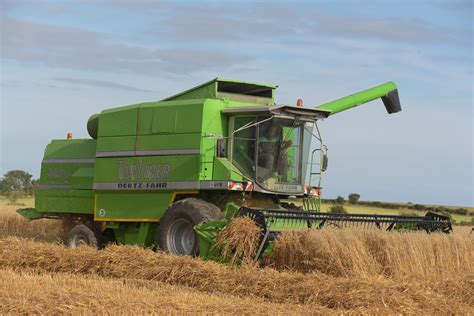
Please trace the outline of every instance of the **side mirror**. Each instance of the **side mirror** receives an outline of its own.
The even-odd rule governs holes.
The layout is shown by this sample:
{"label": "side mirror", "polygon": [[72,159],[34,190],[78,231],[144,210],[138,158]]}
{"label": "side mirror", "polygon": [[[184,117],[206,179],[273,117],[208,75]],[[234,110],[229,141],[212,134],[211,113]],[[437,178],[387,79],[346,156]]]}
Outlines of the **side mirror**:
{"label": "side mirror", "polygon": [[322,158],[322,162],[321,169],[323,172],[327,170],[328,164],[328,157],[326,153],[324,153]]}
{"label": "side mirror", "polygon": [[328,164],[327,147],[324,145],[323,144],[322,151],[322,156],[321,167],[321,171],[323,172],[327,170]]}

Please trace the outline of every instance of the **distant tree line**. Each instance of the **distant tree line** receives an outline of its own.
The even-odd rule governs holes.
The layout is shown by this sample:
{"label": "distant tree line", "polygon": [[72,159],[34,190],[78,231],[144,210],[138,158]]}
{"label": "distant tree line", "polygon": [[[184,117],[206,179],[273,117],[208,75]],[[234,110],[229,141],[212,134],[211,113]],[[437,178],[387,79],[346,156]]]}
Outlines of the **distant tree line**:
{"label": "distant tree line", "polygon": [[0,194],[4,195],[9,199],[11,204],[15,204],[18,198],[33,195],[34,191],[37,186],[37,180],[34,180],[32,175],[22,170],[11,170],[4,174],[2,178],[0,178]]}
{"label": "distant tree line", "polygon": [[[387,202],[373,201],[360,201],[360,195],[356,193],[352,193],[348,195],[347,202],[351,204],[355,204],[364,206],[368,206],[376,208],[389,209],[411,209],[415,211],[433,212],[445,215],[451,218],[453,214],[460,215],[464,215],[474,217],[474,211],[470,211],[466,208],[461,207],[457,208],[451,208],[443,206],[436,206],[420,204],[406,203]],[[346,201],[343,196],[339,195],[336,199],[323,199],[323,202],[331,204],[335,204],[330,207],[330,211],[341,213],[346,211],[343,206]]]}
{"label": "distant tree line", "polygon": [[[345,201],[344,197],[339,195],[335,200],[323,200],[327,202],[329,201],[333,203],[335,205],[333,205],[329,208],[329,212],[334,213],[348,213],[344,207],[343,205]],[[355,193],[350,193],[348,196],[348,202],[351,204],[356,204],[359,202],[360,196],[359,194]]]}

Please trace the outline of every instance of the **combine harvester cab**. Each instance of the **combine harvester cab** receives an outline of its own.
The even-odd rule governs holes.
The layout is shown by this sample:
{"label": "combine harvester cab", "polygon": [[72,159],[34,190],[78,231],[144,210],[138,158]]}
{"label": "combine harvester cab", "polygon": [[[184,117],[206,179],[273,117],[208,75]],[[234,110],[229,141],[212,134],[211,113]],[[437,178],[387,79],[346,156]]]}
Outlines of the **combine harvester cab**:
{"label": "combine harvester cab", "polygon": [[[46,148],[41,170],[40,185],[37,191],[34,209],[22,209],[18,212],[29,219],[48,218],[66,219],[76,223],[65,243],[72,248],[84,244],[100,248],[108,241],[156,247],[175,254],[213,257],[217,233],[235,216],[247,216],[253,219],[262,230],[257,259],[281,229],[292,227],[323,227],[327,225],[340,226],[361,223],[388,230],[404,228],[448,232],[452,229],[449,218],[430,213],[425,216],[402,216],[320,213],[321,176],[327,165],[327,156],[316,121],[381,97],[389,114],[401,111],[396,84],[387,83],[314,108],[304,108],[299,100],[296,106],[274,104],[275,86],[217,79],[157,102],[144,103],[105,110],[89,119],[87,126],[91,139],[68,140],[53,140]],[[290,198],[301,199],[303,207],[283,202]],[[311,187],[306,182],[317,182]],[[318,146],[311,152],[312,145]]]}

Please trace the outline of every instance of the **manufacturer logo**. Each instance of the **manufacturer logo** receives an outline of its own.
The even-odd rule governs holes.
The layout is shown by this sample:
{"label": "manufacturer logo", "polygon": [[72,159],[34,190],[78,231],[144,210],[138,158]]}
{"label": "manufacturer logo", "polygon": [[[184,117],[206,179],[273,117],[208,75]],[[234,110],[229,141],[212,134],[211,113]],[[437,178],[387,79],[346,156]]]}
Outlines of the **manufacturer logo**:
{"label": "manufacturer logo", "polygon": [[106,215],[105,210],[106,209],[100,209],[99,212],[99,216],[101,217],[105,217],[105,213]]}
{"label": "manufacturer logo", "polygon": [[159,181],[169,178],[170,168],[169,164],[159,163],[145,163],[141,160],[137,163],[128,163],[123,160],[119,160],[118,165],[117,178],[121,181],[132,182],[139,181]]}

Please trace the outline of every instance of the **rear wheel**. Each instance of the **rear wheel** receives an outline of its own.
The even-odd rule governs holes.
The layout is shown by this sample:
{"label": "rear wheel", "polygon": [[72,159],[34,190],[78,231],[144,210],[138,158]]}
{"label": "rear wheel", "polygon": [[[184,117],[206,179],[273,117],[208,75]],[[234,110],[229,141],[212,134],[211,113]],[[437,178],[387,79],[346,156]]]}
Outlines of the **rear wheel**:
{"label": "rear wheel", "polygon": [[103,240],[101,232],[93,225],[88,225],[80,224],[73,227],[66,238],[65,243],[68,248],[75,248],[83,246],[89,246],[93,248],[98,249],[104,245]]}
{"label": "rear wheel", "polygon": [[156,241],[161,249],[176,255],[186,255],[199,256],[199,241],[193,226],[224,218],[223,214],[218,207],[210,203],[194,198],[188,198],[174,203],[170,206],[160,221],[160,225],[157,232]]}

